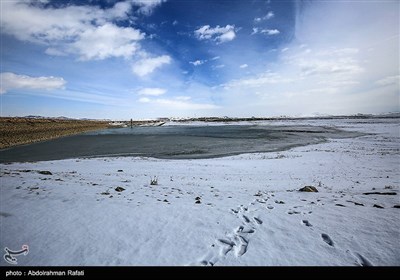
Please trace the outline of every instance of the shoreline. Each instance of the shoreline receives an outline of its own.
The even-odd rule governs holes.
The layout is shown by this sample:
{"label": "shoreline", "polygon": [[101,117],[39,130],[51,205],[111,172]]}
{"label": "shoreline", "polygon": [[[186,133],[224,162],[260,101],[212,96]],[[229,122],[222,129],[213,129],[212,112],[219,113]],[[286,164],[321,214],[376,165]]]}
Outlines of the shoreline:
{"label": "shoreline", "polygon": [[304,125],[296,120],[287,125],[281,125],[277,123],[240,124],[236,126],[224,125],[218,127],[205,125],[188,125],[184,126],[171,124],[164,127],[139,128],[135,129],[126,128],[101,130],[40,143],[12,148],[0,151],[0,163],[58,160],[76,158],[95,158],[109,156],[135,156],[150,157],[162,159],[207,159],[218,158],[249,153],[275,152],[287,150],[296,147],[319,143],[332,139],[361,136],[361,133],[346,131],[330,127],[324,127],[316,125]]}

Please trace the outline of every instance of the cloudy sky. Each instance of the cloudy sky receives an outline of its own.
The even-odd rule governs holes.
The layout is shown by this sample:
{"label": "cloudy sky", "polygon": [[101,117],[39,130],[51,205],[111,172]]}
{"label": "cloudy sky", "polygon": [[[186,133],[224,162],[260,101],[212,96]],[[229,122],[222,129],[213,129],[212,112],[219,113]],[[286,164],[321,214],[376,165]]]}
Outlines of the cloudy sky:
{"label": "cloudy sky", "polygon": [[137,118],[208,116],[260,116],[375,113],[399,111],[399,1],[309,1],[256,1],[144,0],[104,1],[62,0],[1,0],[1,50],[1,116],[17,116],[32,115],[122,119]]}

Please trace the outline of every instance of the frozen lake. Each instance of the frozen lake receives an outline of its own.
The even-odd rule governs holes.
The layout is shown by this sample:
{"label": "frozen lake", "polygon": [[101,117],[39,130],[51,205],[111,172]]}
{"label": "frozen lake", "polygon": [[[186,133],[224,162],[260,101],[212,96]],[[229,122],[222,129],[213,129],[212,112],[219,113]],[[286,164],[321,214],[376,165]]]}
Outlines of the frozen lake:
{"label": "frozen lake", "polygon": [[171,159],[184,159],[211,158],[248,153],[277,151],[286,150],[293,147],[319,143],[324,141],[328,138],[342,138],[358,136],[360,133],[339,130],[333,127],[301,125],[232,125],[192,126],[188,125],[180,126],[117,128],[103,130],[76,135],[38,143],[16,147],[0,151],[0,162],[4,163],[11,162],[22,162],[65,159],[81,157],[122,156],[140,156]]}

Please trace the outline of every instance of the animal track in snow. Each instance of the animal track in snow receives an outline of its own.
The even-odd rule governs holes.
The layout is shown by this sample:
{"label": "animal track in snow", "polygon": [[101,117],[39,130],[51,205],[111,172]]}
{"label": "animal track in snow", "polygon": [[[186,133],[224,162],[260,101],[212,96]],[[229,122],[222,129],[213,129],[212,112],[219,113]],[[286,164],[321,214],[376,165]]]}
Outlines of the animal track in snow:
{"label": "animal track in snow", "polygon": [[240,245],[236,246],[235,253],[236,257],[239,257],[243,255],[247,252],[247,249],[249,241],[247,240],[243,237],[238,235],[239,236],[235,236],[235,239],[237,239],[239,244]]}
{"label": "animal track in snow", "polygon": [[[244,215],[245,212],[252,212],[254,211],[249,211],[248,207],[241,205],[234,209],[229,209],[232,213],[236,214],[235,216],[241,220],[241,225],[235,228],[234,228],[232,232],[225,235],[225,238],[220,238],[215,241],[219,248],[215,248],[210,250],[207,255],[196,263],[205,266],[211,265],[212,266],[222,258],[229,254],[232,250],[235,257],[241,257],[247,252],[249,243],[249,239],[255,232],[255,225],[262,225],[263,221],[258,217],[254,217],[253,216],[251,220],[247,215]],[[210,247],[216,247],[214,244]],[[256,210],[260,210],[261,208]],[[218,250],[217,252],[214,250]]]}
{"label": "animal track in snow", "polygon": [[362,266],[373,266],[373,265],[370,261],[360,254],[359,253],[355,253],[355,254],[357,257],[359,261],[357,262]]}
{"label": "animal track in snow", "polygon": [[308,227],[312,227],[312,226],[311,222],[310,224],[308,220],[302,220],[302,224],[303,224]]}
{"label": "animal track in snow", "polygon": [[245,234],[250,233],[254,233],[255,231],[254,229],[244,230],[244,227],[243,226],[239,226],[239,227],[236,231],[237,235],[239,233],[243,233]]}
{"label": "animal track in snow", "polygon": [[333,247],[334,247],[334,243],[331,238],[327,234],[323,233],[322,235],[321,233],[321,236],[324,242]]}

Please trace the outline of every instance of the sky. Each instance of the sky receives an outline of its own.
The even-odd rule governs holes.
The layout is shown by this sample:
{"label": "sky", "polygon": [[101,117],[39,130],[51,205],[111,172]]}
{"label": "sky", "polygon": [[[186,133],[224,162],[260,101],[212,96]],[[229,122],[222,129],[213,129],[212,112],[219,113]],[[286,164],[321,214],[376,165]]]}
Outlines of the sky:
{"label": "sky", "polygon": [[1,116],[15,116],[38,115],[52,117],[63,116],[75,118],[118,119],[145,119],[163,117],[197,117],[208,116],[251,117],[337,115],[364,113],[373,114],[399,111],[400,84],[399,61],[399,28],[400,0],[321,1],[301,0],[297,1],[181,0],[125,0],[121,1],[45,0],[0,0],[1,52],[0,86]]}

